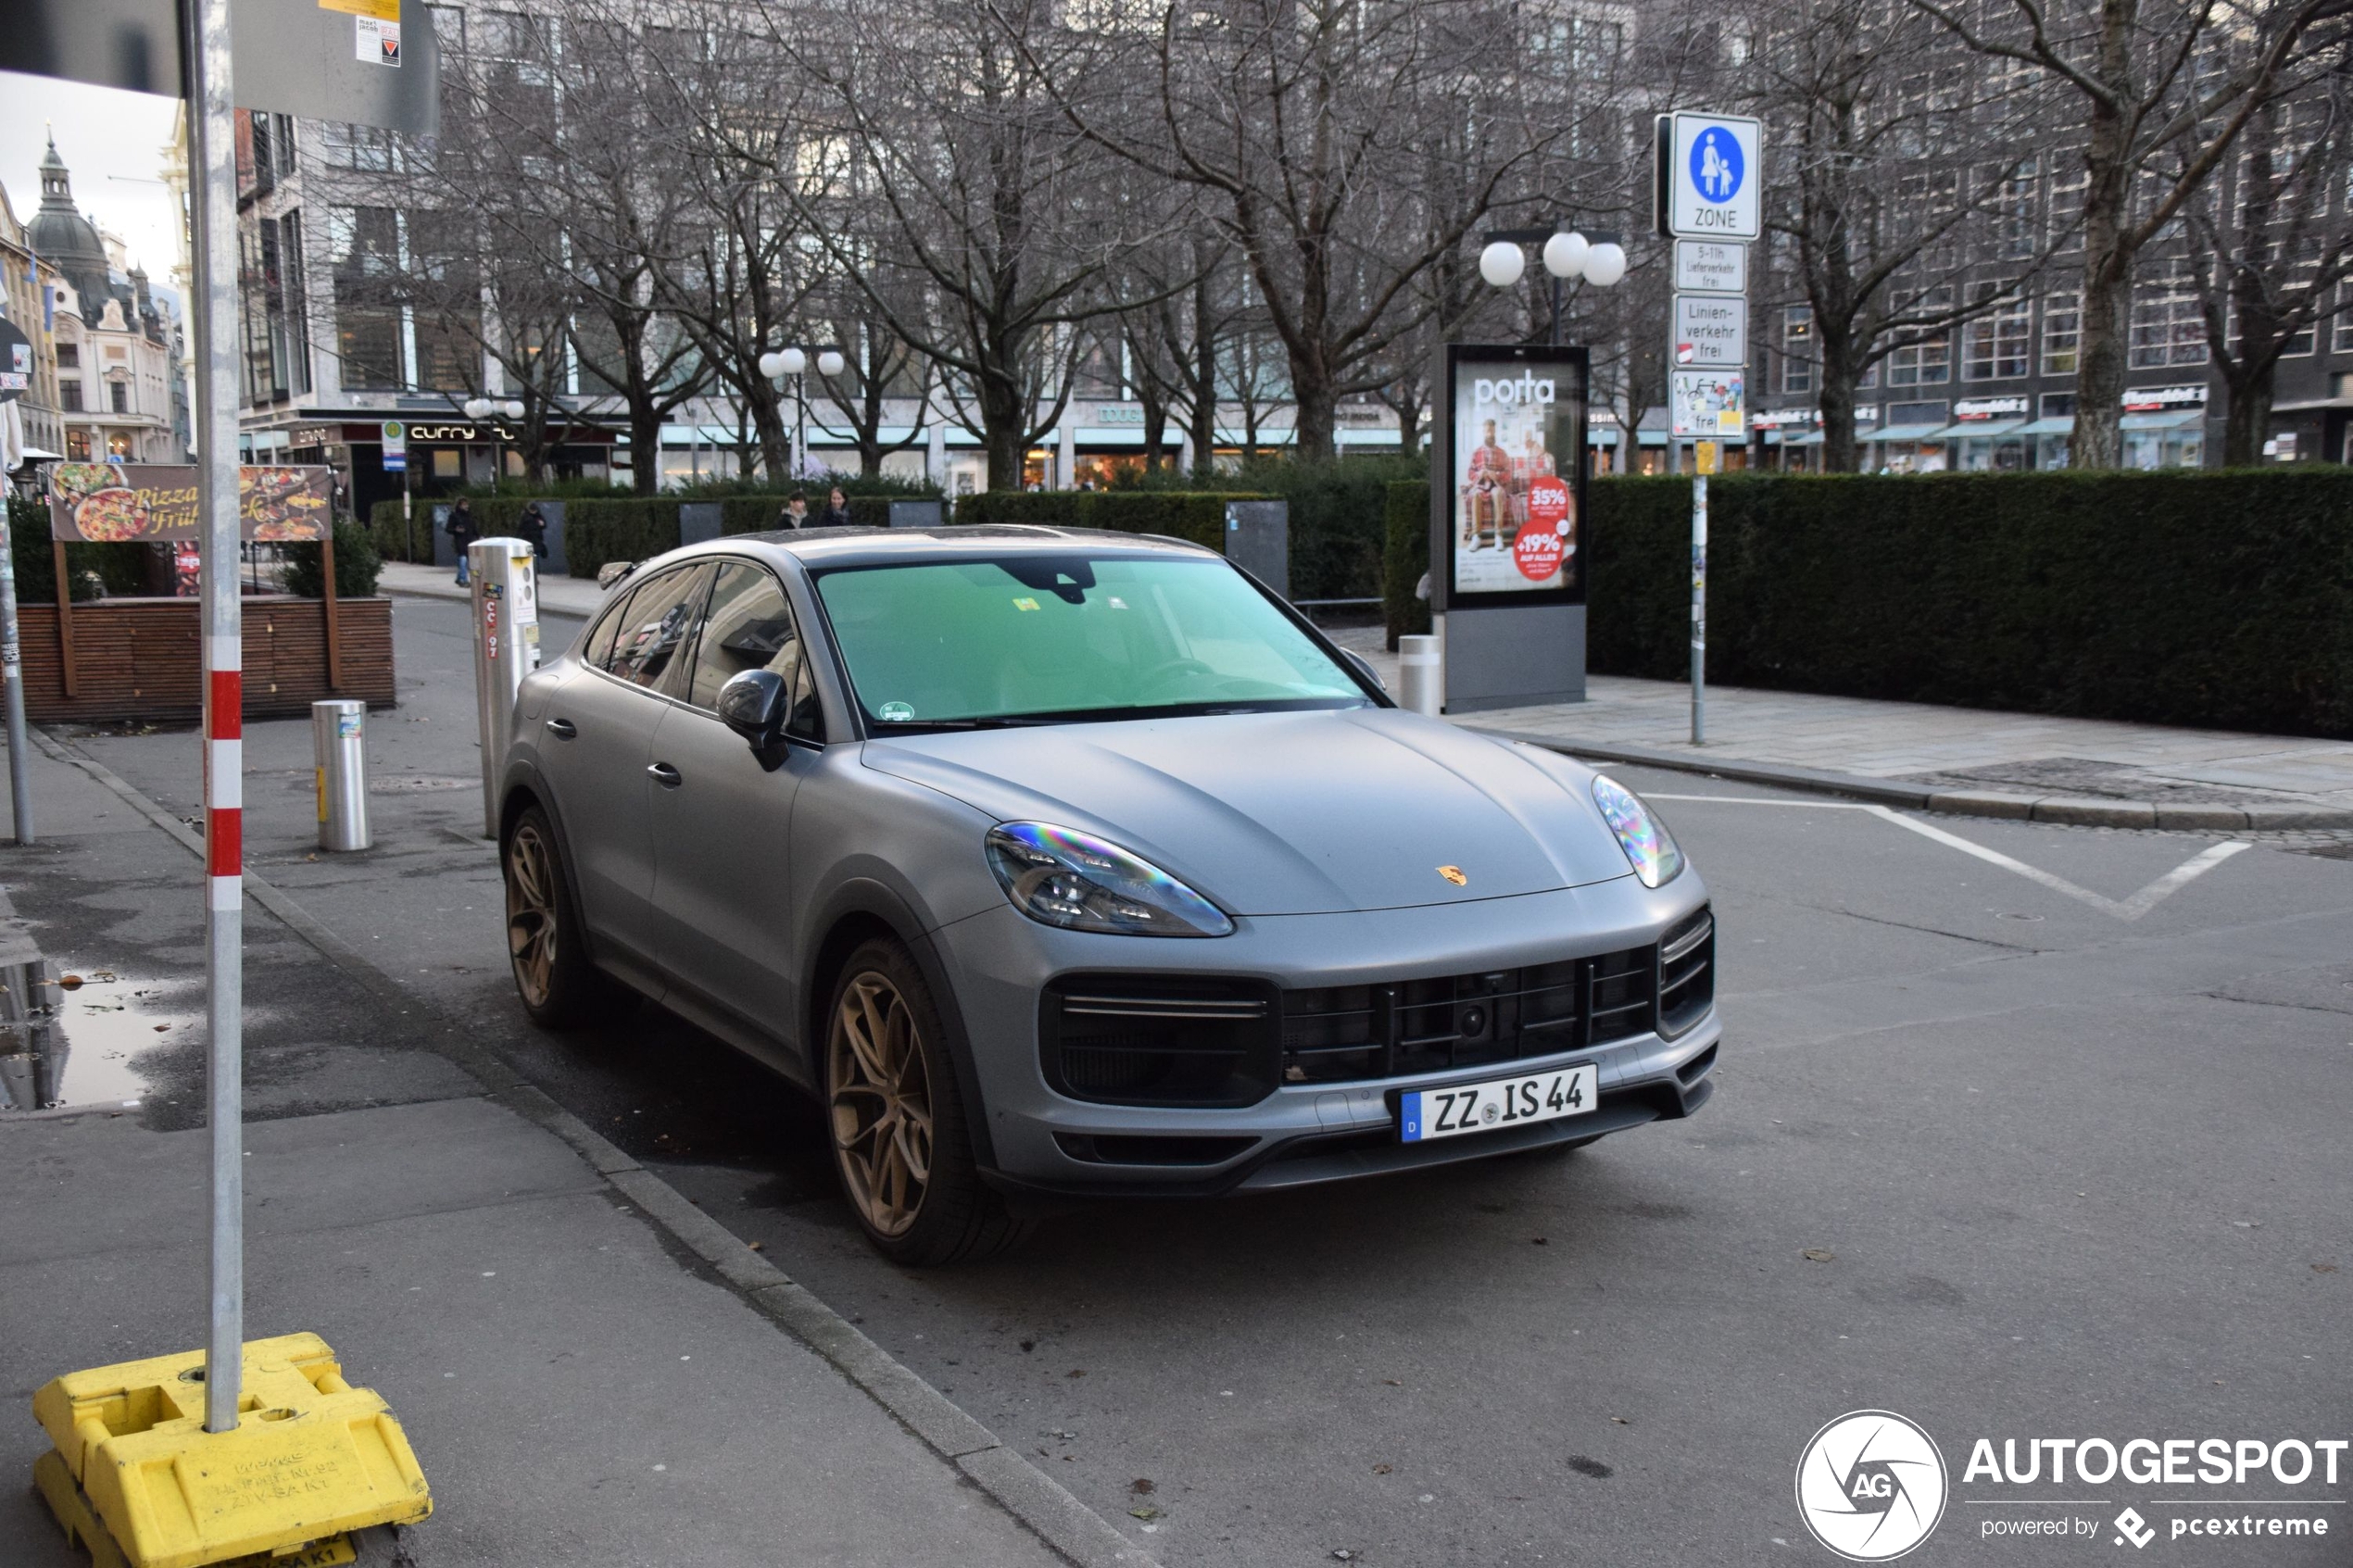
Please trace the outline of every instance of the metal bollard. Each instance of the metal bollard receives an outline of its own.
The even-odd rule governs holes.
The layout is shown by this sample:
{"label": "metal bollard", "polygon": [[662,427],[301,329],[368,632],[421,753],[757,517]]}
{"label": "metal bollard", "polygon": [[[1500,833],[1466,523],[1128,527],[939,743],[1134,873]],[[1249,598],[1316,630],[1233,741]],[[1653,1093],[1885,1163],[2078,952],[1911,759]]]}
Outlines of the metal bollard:
{"label": "metal bollard", "polygon": [[1443,696],[1442,655],[1441,639],[1434,635],[1407,635],[1399,637],[1400,705],[1407,709],[1437,717],[1442,712]]}
{"label": "metal bollard", "polygon": [[358,699],[320,700],[312,704],[318,815],[318,842],[321,850],[354,851],[371,848],[365,742],[365,702]]}

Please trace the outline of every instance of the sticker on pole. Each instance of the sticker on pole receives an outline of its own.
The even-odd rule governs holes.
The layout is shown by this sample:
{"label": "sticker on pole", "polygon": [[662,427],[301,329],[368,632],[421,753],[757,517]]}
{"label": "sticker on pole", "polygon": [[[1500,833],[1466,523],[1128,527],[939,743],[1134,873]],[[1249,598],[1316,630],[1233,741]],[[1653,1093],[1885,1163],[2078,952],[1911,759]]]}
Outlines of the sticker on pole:
{"label": "sticker on pole", "polygon": [[1567,483],[1555,476],[1540,476],[1529,482],[1526,500],[1528,516],[1513,545],[1514,558],[1518,571],[1531,582],[1547,582],[1557,574],[1566,557],[1573,551],[1572,496]]}

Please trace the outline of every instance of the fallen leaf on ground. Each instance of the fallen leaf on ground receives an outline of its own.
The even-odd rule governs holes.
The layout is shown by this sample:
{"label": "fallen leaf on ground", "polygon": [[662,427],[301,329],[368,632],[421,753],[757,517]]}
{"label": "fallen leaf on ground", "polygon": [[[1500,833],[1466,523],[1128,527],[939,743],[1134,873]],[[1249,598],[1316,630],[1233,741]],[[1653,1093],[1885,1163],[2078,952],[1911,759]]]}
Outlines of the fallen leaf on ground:
{"label": "fallen leaf on ground", "polygon": [[1389,1463],[1384,1462],[1375,1464],[1372,1468],[1375,1474],[1388,1474],[1392,1473],[1394,1467]]}
{"label": "fallen leaf on ground", "polygon": [[2338,1266],[2331,1263],[2315,1263],[2310,1266],[2314,1272],[2327,1273],[2338,1272]]}
{"label": "fallen leaf on ground", "polygon": [[1139,1477],[1130,1483],[1130,1490],[1137,1495],[1149,1495],[1154,1492],[1155,1485],[1151,1479]]}
{"label": "fallen leaf on ground", "polygon": [[1807,1261],[1821,1262],[1834,1261],[1835,1254],[1824,1248],[1805,1248],[1800,1255]]}
{"label": "fallen leaf on ground", "polygon": [[1083,1369],[1074,1369],[1065,1374],[1070,1378],[1079,1378],[1088,1375],[1087,1372]]}
{"label": "fallen leaf on ground", "polygon": [[1144,1505],[1127,1510],[1130,1515],[1140,1520],[1149,1521],[1161,1517],[1161,1511],[1150,1505]]}

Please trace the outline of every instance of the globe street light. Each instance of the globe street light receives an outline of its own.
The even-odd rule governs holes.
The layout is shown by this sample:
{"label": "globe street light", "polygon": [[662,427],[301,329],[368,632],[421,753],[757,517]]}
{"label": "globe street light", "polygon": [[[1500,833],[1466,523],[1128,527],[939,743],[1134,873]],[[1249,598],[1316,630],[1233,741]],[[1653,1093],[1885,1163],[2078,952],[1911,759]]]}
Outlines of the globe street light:
{"label": "globe street light", "polygon": [[[793,479],[803,479],[807,466],[805,375],[809,361],[808,353],[799,347],[788,345],[779,350],[765,351],[758,358],[758,369],[763,378],[772,381],[791,377],[796,408]],[[817,370],[822,376],[829,378],[839,374],[847,365],[843,355],[834,348],[824,348],[817,352]]]}
{"label": "globe street light", "polygon": [[1500,289],[1513,287],[1523,276],[1526,266],[1524,245],[1540,245],[1542,265],[1551,281],[1551,344],[1559,345],[1563,319],[1561,283],[1579,278],[1598,287],[1613,286],[1624,277],[1627,262],[1625,252],[1613,235],[1603,234],[1590,239],[1582,232],[1554,229],[1493,231],[1486,235],[1479,259],[1480,275],[1491,285]]}

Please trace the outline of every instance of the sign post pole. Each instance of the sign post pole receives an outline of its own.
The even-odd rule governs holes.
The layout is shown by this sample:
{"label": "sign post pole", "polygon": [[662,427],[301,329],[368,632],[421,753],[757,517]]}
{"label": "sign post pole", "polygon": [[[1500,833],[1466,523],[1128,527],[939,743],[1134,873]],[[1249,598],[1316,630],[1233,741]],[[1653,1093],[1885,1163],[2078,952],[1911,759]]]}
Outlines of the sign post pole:
{"label": "sign post pole", "polygon": [[205,814],[208,902],[208,1112],[210,1146],[210,1298],[206,1365],[206,1430],[220,1434],[237,1429],[243,1366],[242,969],[242,631],[238,575],[240,520],[235,337],[237,271],[230,0],[193,0],[186,7],[185,57],[190,113],[197,427],[205,690]]}
{"label": "sign post pole", "polygon": [[1709,477],[1717,466],[1717,443],[1704,440],[1694,443],[1695,472],[1692,482],[1692,514],[1691,557],[1691,732],[1692,746],[1705,745],[1705,596]]}
{"label": "sign post pole", "polygon": [[23,697],[21,657],[12,542],[5,505],[0,503],[0,673],[5,675],[6,732],[8,752],[14,840],[19,847],[35,843],[31,804]]}

